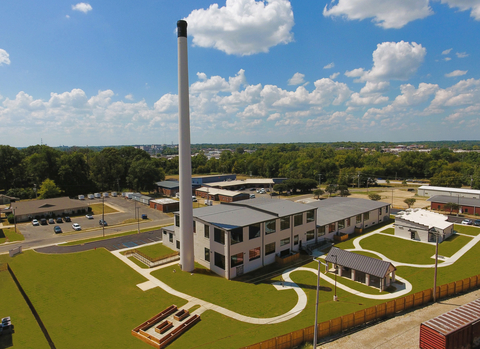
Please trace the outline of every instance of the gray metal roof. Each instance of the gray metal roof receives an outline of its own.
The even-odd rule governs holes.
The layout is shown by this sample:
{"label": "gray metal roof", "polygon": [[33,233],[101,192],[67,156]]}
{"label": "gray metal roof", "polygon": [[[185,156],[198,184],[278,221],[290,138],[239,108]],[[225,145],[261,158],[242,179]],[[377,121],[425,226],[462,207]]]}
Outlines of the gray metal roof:
{"label": "gray metal roof", "polygon": [[307,211],[313,209],[305,205],[285,200],[263,199],[262,198],[245,200],[240,202],[226,203],[219,205],[209,206],[193,210],[193,216],[206,222],[228,230],[266,221]]}
{"label": "gray metal roof", "polygon": [[383,261],[378,259],[362,255],[347,251],[334,247],[333,246],[325,259],[328,262],[332,263],[358,271],[381,278],[385,277],[391,265],[394,266],[389,262]]}
{"label": "gray metal roof", "polygon": [[480,199],[471,198],[467,198],[454,196],[441,195],[437,195],[431,197],[426,200],[428,201],[442,203],[454,203],[466,206],[469,206],[480,207]]}
{"label": "gray metal roof", "polygon": [[84,200],[74,200],[67,197],[61,197],[59,198],[55,198],[36,200],[24,201],[20,201],[12,203],[11,205],[15,210],[15,214],[19,216],[22,215],[31,215],[44,214],[50,212],[62,210],[70,210],[87,209],[88,203]]}
{"label": "gray metal roof", "polygon": [[155,184],[159,187],[170,189],[179,188],[179,183],[178,181],[168,180],[166,181],[156,182]]}
{"label": "gray metal roof", "polygon": [[323,200],[313,201],[305,204],[311,206],[318,208],[317,215],[317,226],[323,226],[344,219],[387,206],[391,206],[388,203],[358,198],[338,197],[334,197]]}

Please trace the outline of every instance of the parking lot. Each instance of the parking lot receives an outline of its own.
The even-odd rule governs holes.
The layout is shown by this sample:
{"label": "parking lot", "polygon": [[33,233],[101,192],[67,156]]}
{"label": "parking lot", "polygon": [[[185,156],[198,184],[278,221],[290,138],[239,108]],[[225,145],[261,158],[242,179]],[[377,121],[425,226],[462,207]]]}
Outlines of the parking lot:
{"label": "parking lot", "polygon": [[[105,205],[113,208],[119,212],[105,214],[105,220],[108,224],[107,229],[111,229],[127,220],[136,218],[135,211],[141,216],[146,213],[150,221],[158,221],[172,218],[167,215],[157,210],[152,209],[145,205],[135,201],[121,197],[110,197],[105,199]],[[102,214],[95,214],[92,219],[87,219],[85,215],[77,216],[70,216],[72,222],[66,222],[35,226],[30,223],[22,223],[17,225],[18,229],[22,232],[26,240],[31,240],[42,239],[49,235],[55,235],[53,228],[57,225],[61,227],[63,233],[69,233],[74,232],[72,225],[74,222],[80,224],[82,231],[96,229],[102,229],[98,221],[102,218]],[[97,198],[95,199],[85,199],[90,204],[102,204],[102,199]],[[142,223],[142,218],[139,222]]]}

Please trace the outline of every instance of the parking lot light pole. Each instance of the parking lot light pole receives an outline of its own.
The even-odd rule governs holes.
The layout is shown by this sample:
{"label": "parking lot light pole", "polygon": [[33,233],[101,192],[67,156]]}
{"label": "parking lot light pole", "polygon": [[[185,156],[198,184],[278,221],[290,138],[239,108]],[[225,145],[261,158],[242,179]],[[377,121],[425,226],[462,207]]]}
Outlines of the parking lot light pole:
{"label": "parking lot light pole", "polygon": [[338,263],[337,255],[332,255],[333,258],[334,256],[336,261],[335,264],[335,280],[334,301],[337,301],[337,276],[338,268],[337,261]]}
{"label": "parking lot light pole", "polygon": [[139,217],[140,219],[139,211],[140,207],[138,207],[137,209],[136,207],[137,213],[136,212],[137,216],[137,233],[140,233],[139,226]]}
{"label": "parking lot light pole", "polygon": [[105,228],[104,212],[104,200],[105,196],[103,194],[102,196],[102,230],[103,238],[105,237],[104,226]]}
{"label": "parking lot light pole", "polygon": [[434,233],[436,237],[436,241],[435,260],[434,281],[433,294],[433,301],[435,304],[436,300],[436,294],[437,280],[437,276],[438,258],[438,238],[439,232],[438,232],[434,229],[433,233]]}
{"label": "parking lot light pole", "polygon": [[317,348],[318,328],[318,311],[319,295],[320,271],[320,265],[322,264],[327,265],[323,263],[319,260],[314,258],[314,259],[318,264],[317,281],[316,296],[315,315],[314,336],[313,348]]}

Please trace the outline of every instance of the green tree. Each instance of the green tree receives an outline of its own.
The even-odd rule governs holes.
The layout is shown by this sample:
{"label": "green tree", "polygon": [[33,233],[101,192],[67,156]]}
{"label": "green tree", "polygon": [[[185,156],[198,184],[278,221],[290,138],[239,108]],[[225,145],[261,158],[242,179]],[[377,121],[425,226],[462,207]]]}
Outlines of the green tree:
{"label": "green tree", "polygon": [[154,161],[144,159],[140,159],[140,160],[132,162],[128,172],[127,179],[127,183],[130,187],[136,191],[153,191],[156,187],[155,182],[165,180],[165,174],[163,169],[156,167]]}
{"label": "green tree", "polygon": [[463,176],[459,173],[455,171],[448,170],[435,174],[430,180],[430,185],[435,186],[448,187],[461,188],[463,181]]}
{"label": "green tree", "polygon": [[326,192],[329,193],[329,197],[338,191],[338,189],[336,185],[334,184],[329,184],[325,189]]}
{"label": "green tree", "polygon": [[405,202],[408,206],[408,208],[409,208],[414,205],[414,204],[416,201],[416,199],[414,198],[407,198],[404,200],[404,204]]}
{"label": "green tree", "polygon": [[39,198],[42,199],[58,197],[61,193],[61,189],[57,187],[54,181],[47,178],[41,185],[40,189],[38,190]]}
{"label": "green tree", "polygon": [[460,207],[460,205],[458,203],[448,202],[444,204],[444,209],[449,210],[451,215],[453,210],[458,211]]}
{"label": "green tree", "polygon": [[377,201],[381,200],[381,196],[379,194],[375,193],[369,193],[368,196],[370,200]]}
{"label": "green tree", "polygon": [[7,145],[0,145],[0,188],[7,190],[14,186],[15,173],[15,169],[19,167],[22,159],[22,155],[18,149]]}
{"label": "green tree", "polygon": [[316,199],[319,199],[321,195],[322,196],[324,193],[325,192],[321,189],[317,189],[313,191],[314,197],[316,197]]}
{"label": "green tree", "polygon": [[338,190],[339,188],[339,193],[341,197],[345,197],[349,195],[350,195],[348,188],[346,185],[339,185]]}

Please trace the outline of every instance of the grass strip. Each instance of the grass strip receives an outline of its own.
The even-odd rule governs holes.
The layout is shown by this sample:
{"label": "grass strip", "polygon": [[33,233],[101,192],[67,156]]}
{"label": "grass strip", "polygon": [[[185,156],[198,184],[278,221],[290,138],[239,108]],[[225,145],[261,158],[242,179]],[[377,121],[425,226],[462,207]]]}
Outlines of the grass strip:
{"label": "grass strip", "polygon": [[23,241],[25,239],[23,235],[20,233],[15,232],[15,230],[11,228],[2,228],[4,229],[0,229],[0,244],[7,242],[19,241]]}
{"label": "grass strip", "polygon": [[[130,235],[137,234],[137,230],[132,230],[134,231],[129,231],[127,232],[109,235],[108,235],[104,237],[99,237],[81,240],[78,240],[59,245],[61,246],[69,246],[85,244],[85,243],[97,241],[106,240],[113,238]],[[142,229],[141,228],[140,232],[146,232],[156,230],[168,225],[164,225],[157,227],[153,227]]]}
{"label": "grass strip", "polygon": [[450,257],[453,255],[460,249],[472,240],[472,238],[467,236],[453,235],[448,238],[448,239],[444,241],[439,244],[439,254],[443,256]]}
{"label": "grass strip", "polygon": [[152,259],[157,258],[163,257],[174,253],[176,252],[172,250],[161,243],[157,243],[155,244],[142,247],[135,249],[143,253]]}
{"label": "grass strip", "polygon": [[90,204],[89,207],[91,208],[93,216],[94,215],[100,215],[104,212],[106,214],[110,213],[114,213],[119,212],[119,211],[112,207],[108,205],[109,204],[104,205],[100,203],[93,203],[95,204]]}

